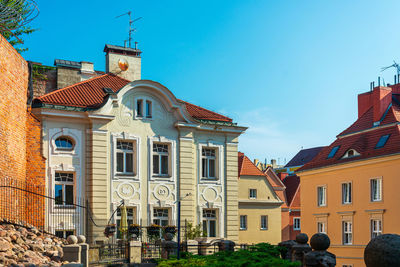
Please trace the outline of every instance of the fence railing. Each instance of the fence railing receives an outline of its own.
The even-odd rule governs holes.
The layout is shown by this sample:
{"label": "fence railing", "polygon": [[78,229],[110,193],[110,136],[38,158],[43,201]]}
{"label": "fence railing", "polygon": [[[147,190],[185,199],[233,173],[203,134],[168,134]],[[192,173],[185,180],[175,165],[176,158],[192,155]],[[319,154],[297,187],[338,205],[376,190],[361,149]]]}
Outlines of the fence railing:
{"label": "fence railing", "polygon": [[64,199],[72,199],[65,197],[66,192],[58,192],[59,197],[55,198],[45,195],[45,185],[35,185],[30,183],[9,178],[4,177],[0,179],[0,220],[17,224],[27,227],[35,227],[39,230],[64,238],[71,234],[78,235],[85,235],[86,225],[86,217],[87,210],[83,199],[73,198],[73,201]]}

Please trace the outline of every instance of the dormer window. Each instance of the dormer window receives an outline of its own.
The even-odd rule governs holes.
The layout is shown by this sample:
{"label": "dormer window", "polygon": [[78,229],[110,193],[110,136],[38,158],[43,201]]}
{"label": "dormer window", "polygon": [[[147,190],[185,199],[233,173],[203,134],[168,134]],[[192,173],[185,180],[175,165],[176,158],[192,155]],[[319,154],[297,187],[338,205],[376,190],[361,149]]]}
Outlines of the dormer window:
{"label": "dormer window", "polygon": [[146,118],[151,118],[152,116],[152,102],[148,100],[146,100]]}
{"label": "dormer window", "polygon": [[390,134],[386,135],[381,136],[381,137],[375,147],[377,150],[377,148],[381,148],[384,147],[387,141],[390,136]]}
{"label": "dormer window", "polygon": [[143,101],[142,99],[138,99],[136,103],[136,113],[137,117],[143,117]]}
{"label": "dormer window", "polygon": [[333,158],[340,147],[341,146],[336,146],[334,147],[333,147],[328,156],[327,159]]}
{"label": "dormer window", "polygon": [[70,138],[65,136],[60,136],[62,137],[58,137],[55,141],[55,143],[57,150],[59,150],[69,151],[73,150],[74,146],[74,142]]}
{"label": "dormer window", "polygon": [[357,150],[351,149],[349,149],[343,156],[342,158],[346,158],[358,156],[361,154],[356,151]]}

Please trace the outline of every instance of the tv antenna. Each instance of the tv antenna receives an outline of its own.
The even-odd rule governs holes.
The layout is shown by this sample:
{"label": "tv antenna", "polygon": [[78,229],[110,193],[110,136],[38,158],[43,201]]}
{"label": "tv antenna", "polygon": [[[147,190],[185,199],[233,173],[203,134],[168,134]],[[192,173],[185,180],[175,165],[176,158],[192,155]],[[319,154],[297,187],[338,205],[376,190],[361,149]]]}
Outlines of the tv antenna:
{"label": "tv antenna", "polygon": [[[132,13],[133,12],[129,11],[128,12],[115,17],[116,18],[118,18],[122,16],[127,15],[129,16],[129,34],[128,43],[130,48],[131,48],[132,38],[132,33],[136,31],[136,28],[133,27],[133,23],[143,18],[141,17],[137,18],[132,20]],[[137,42],[135,42],[135,49],[137,48],[136,46]],[[125,40],[125,46],[126,48],[126,44],[127,40]]]}
{"label": "tv antenna", "polygon": [[400,65],[394,61],[393,60],[394,64],[391,65],[386,67],[381,68],[381,72],[385,71],[386,69],[393,68],[393,67],[396,68],[398,77],[400,74]]}

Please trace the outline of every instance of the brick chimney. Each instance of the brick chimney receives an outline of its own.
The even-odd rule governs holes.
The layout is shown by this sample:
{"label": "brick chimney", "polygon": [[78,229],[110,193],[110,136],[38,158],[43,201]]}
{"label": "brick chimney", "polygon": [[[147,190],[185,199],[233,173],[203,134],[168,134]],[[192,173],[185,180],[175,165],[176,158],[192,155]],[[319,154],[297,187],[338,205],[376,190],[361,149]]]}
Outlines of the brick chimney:
{"label": "brick chimney", "polygon": [[386,111],[392,100],[392,88],[388,87],[379,86],[374,88],[372,92],[363,93],[358,95],[358,119],[367,111],[372,107],[373,109],[373,119],[374,125],[379,125],[379,122]]}

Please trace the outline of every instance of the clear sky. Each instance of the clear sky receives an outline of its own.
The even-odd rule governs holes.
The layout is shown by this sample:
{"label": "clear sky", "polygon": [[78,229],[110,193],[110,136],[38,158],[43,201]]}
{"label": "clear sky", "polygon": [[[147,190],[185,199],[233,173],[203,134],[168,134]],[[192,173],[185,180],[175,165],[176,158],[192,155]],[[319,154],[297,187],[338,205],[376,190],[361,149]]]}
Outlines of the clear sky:
{"label": "clear sky", "polygon": [[338,133],[351,124],[357,118],[357,94],[369,90],[369,83],[381,75],[387,83],[393,83],[394,69],[381,73],[380,68],[400,60],[399,46],[400,42],[399,19],[400,1],[337,0],[333,1],[284,1],[204,0],[200,1],[132,0],[119,1],[63,0],[38,0],[40,15],[32,24],[38,31],[25,38],[29,51],[22,54],[26,59],[53,66],[54,58],[94,62],[96,70],[104,70],[105,60],[103,49],[105,43],[122,45],[127,37],[128,17],[114,18],[132,9],[136,17],[144,17],[136,23],[137,31],[135,37],[142,52],[142,78],[155,80],[167,86],[177,97],[231,117],[239,124],[250,127],[241,138],[239,148],[251,158],[277,158],[282,165],[301,149],[330,144]]}

